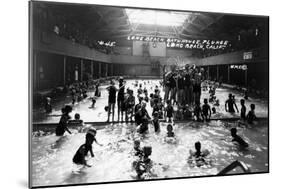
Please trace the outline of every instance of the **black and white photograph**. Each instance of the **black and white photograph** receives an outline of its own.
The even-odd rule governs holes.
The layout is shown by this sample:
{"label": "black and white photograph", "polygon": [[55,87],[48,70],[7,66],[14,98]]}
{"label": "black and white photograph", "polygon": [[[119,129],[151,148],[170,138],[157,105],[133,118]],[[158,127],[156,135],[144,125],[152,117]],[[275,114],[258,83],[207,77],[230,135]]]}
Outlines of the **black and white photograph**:
{"label": "black and white photograph", "polygon": [[29,182],[31,188],[144,181],[220,176],[269,173],[269,16],[195,11],[91,4],[39,1],[29,1],[29,168]]}

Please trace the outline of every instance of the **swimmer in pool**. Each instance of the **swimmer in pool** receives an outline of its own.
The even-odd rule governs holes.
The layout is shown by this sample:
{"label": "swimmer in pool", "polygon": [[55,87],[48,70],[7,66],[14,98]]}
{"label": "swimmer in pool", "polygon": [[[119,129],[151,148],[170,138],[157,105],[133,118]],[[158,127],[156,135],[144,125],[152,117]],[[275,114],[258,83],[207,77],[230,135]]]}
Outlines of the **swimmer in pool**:
{"label": "swimmer in pool", "polygon": [[62,115],[59,122],[58,126],[56,128],[56,135],[59,136],[63,136],[66,130],[70,135],[71,133],[67,126],[70,118],[69,114],[72,110],[72,107],[68,105],[67,105],[63,108],[62,109]]}
{"label": "swimmer in pool", "polygon": [[167,137],[175,137],[173,130],[173,126],[170,124],[168,124],[167,127]]}
{"label": "swimmer in pool", "polygon": [[96,100],[93,96],[91,99],[92,103],[91,108],[95,108]]}
{"label": "swimmer in pool", "polygon": [[195,152],[191,150],[190,151],[190,155],[188,159],[188,163],[190,164],[194,163],[194,159],[196,163],[196,166],[200,167],[200,166],[208,164],[208,163],[205,158],[211,153],[207,150],[208,149],[201,151],[201,143],[199,141],[195,143]]}
{"label": "swimmer in pool", "polygon": [[214,107],[212,107],[212,113],[215,114],[216,114],[216,108]]}
{"label": "swimmer in pool", "polygon": [[82,125],[83,124],[83,120],[80,119],[80,114],[76,113],[74,116],[75,119],[74,120],[70,120],[69,123],[74,124]]}
{"label": "swimmer in pool", "polygon": [[210,120],[211,114],[211,109],[209,103],[208,105],[208,100],[206,99],[204,99],[204,105],[202,107],[202,114],[203,120],[208,121]]}
{"label": "swimmer in pool", "polygon": [[231,131],[231,135],[233,139],[232,138],[232,142],[237,142],[240,146],[245,148],[249,146],[247,142],[246,142],[238,135],[237,134],[237,129],[235,128],[233,128],[229,131]]}
{"label": "swimmer in pool", "polygon": [[91,166],[87,164],[85,157],[87,156],[88,152],[90,152],[92,158],[93,156],[94,158],[94,154],[92,150],[92,146],[93,142],[95,142],[100,145],[97,141],[95,137],[97,132],[96,129],[92,128],[91,130],[90,128],[86,135],[86,139],[85,144],[81,145],[77,151],[73,158],[73,163],[80,165],[85,165],[83,166],[91,167]]}
{"label": "swimmer in pool", "polygon": [[241,111],[240,116],[241,120],[245,120],[246,118],[246,111],[245,100],[243,99],[240,100],[241,108],[241,109],[240,113]]}
{"label": "swimmer in pool", "polygon": [[137,127],[137,131],[141,134],[143,134],[147,132],[148,132],[148,119],[146,115],[144,115],[144,117],[142,119],[142,123]]}
{"label": "swimmer in pool", "polygon": [[173,116],[174,112],[174,110],[170,100],[167,100],[167,107],[165,109],[165,118],[168,118],[168,122],[171,123],[172,121]]}
{"label": "swimmer in pool", "polygon": [[237,111],[238,113],[239,111],[236,104],[234,99],[233,98],[232,94],[230,92],[228,100],[226,100],[225,105],[225,110],[226,112],[235,113],[234,107],[234,105]]}
{"label": "swimmer in pool", "polygon": [[140,140],[135,140],[134,143],[134,155],[139,157],[140,159],[143,155],[143,151],[140,147]]}
{"label": "swimmer in pool", "polygon": [[134,167],[137,174],[137,179],[140,180],[144,180],[146,175],[152,174],[151,173],[151,171],[153,163],[151,159],[149,157],[152,153],[152,147],[150,146],[146,146],[144,147],[143,148],[143,157],[138,161],[133,162],[133,167]]}
{"label": "swimmer in pool", "polygon": [[248,123],[251,124],[255,123],[254,122],[257,118],[255,114],[255,104],[251,104],[250,107],[251,109],[248,113],[246,118]]}
{"label": "swimmer in pool", "polygon": [[160,131],[160,127],[159,118],[159,114],[156,110],[153,115],[153,118],[152,123],[154,127],[155,133],[161,132]]}
{"label": "swimmer in pool", "polygon": [[200,101],[196,101],[194,109],[194,116],[195,120],[199,122],[202,121],[201,117],[203,117],[202,110],[200,106]]}

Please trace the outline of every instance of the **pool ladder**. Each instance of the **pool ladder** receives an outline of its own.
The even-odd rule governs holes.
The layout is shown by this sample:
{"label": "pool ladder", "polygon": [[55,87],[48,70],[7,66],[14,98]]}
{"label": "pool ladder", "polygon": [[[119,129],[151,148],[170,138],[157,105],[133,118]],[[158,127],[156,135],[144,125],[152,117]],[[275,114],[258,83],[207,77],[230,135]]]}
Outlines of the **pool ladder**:
{"label": "pool ladder", "polygon": [[244,172],[245,173],[249,173],[251,172],[248,166],[244,163],[240,161],[237,160],[233,162],[222,170],[216,175],[220,175],[219,176],[225,175],[229,172],[236,168],[237,167],[241,167],[241,168]]}

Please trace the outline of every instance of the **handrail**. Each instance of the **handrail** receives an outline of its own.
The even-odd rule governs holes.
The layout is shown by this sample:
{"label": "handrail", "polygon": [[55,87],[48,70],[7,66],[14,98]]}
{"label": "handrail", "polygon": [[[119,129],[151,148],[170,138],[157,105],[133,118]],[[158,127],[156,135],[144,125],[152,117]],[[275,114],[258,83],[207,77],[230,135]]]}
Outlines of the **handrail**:
{"label": "handrail", "polygon": [[249,173],[251,172],[249,167],[244,163],[240,161],[237,160],[233,162],[218,173],[217,175],[220,176],[224,175],[231,171],[237,167],[241,167],[244,172],[245,173]]}

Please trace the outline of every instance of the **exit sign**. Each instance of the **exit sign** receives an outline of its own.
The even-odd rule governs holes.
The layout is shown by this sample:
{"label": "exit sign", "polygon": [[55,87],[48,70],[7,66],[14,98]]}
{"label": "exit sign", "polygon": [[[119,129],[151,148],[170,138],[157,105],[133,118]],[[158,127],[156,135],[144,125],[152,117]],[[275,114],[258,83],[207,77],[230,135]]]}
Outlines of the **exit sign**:
{"label": "exit sign", "polygon": [[252,56],[253,58],[252,52],[244,52],[243,59],[246,60],[252,59]]}

